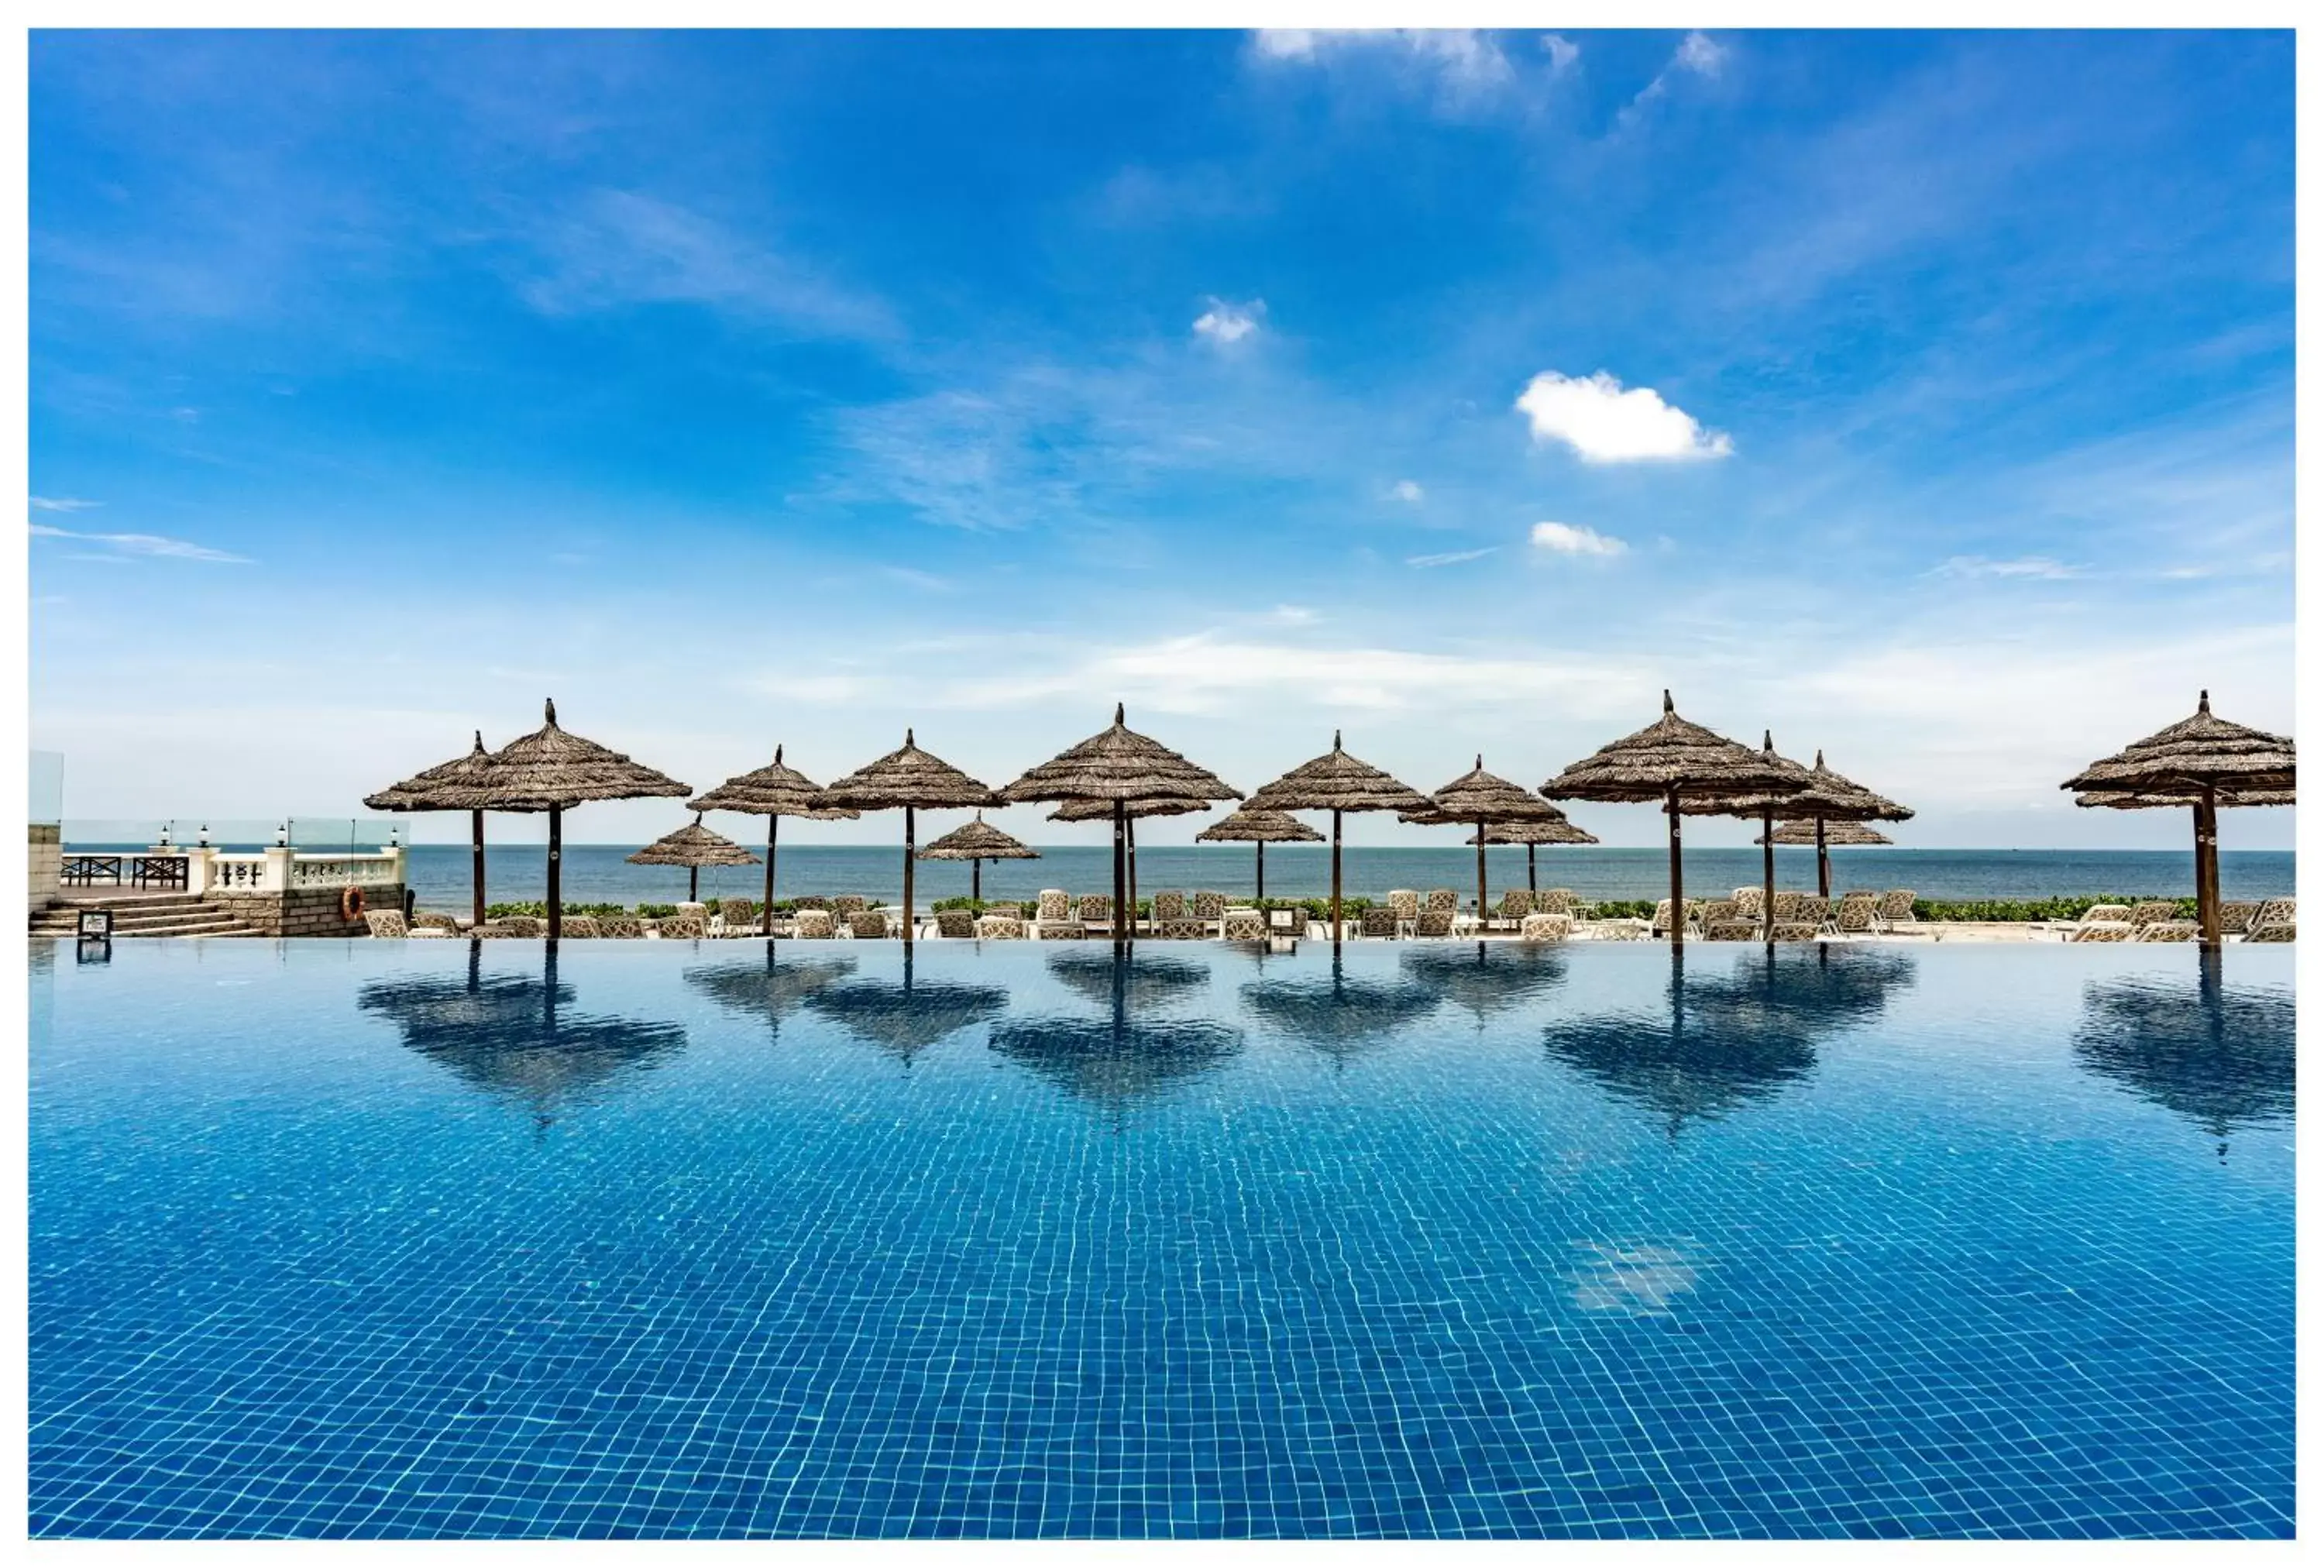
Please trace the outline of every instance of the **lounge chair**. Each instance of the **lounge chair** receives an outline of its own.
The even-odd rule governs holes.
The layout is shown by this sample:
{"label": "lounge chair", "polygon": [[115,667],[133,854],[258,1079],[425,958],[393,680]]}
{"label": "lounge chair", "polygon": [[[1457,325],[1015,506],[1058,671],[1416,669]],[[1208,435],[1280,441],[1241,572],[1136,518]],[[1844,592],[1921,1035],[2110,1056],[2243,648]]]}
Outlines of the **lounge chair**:
{"label": "lounge chair", "polygon": [[975,921],[975,934],[983,938],[996,940],[1024,940],[1028,934],[1025,921],[1018,916],[987,914]]}
{"label": "lounge chair", "polygon": [[1383,907],[1368,907],[1360,911],[1358,936],[1367,938],[1394,939],[1398,934],[1399,924],[1393,911]]}
{"label": "lounge chair", "polygon": [[871,901],[867,896],[849,894],[836,896],[830,900],[830,908],[835,916],[844,918],[863,912],[869,909]]}
{"label": "lounge chair", "polygon": [[1210,923],[1189,918],[1156,921],[1153,936],[1160,940],[1206,940],[1211,935]]}
{"label": "lounge chair", "polygon": [[1416,918],[1421,905],[1421,895],[1415,890],[1391,890],[1387,895],[1387,907],[1395,912],[1397,918],[1408,929]]}
{"label": "lounge chair", "polygon": [[1735,889],[1730,900],[1736,905],[1738,917],[1757,920],[1763,917],[1764,889],[1757,887]]}
{"label": "lounge chair", "polygon": [[1422,938],[1443,938],[1452,936],[1456,915],[1456,910],[1432,907],[1423,909],[1415,918],[1413,928],[1415,936]]}
{"label": "lounge chair", "polygon": [[1915,894],[1913,890],[1889,890],[1883,893],[1876,911],[1877,927],[1884,934],[1891,934],[1908,927],[1917,932],[1920,927],[1914,910]]}
{"label": "lounge chair", "polygon": [[1777,923],[1805,921],[1820,925],[1826,911],[1825,902],[1815,894],[1797,891],[1779,891],[1776,896],[1775,906],[1775,918]]}
{"label": "lounge chair", "polygon": [[1047,927],[1056,925],[1075,924],[1072,918],[1069,896],[1065,890],[1057,889],[1044,889],[1038,894],[1034,928],[1036,936],[1046,935]]}
{"label": "lounge chair", "polygon": [[1100,894],[1082,895],[1076,903],[1075,916],[1084,926],[1102,926],[1111,927],[1113,918],[1113,901],[1111,895]]}
{"label": "lounge chair", "polygon": [[2263,944],[2292,943],[2296,940],[2294,918],[2289,916],[2277,919],[2255,919],[2253,927],[2242,940],[2247,944]]}
{"label": "lounge chair", "polygon": [[795,912],[813,911],[832,912],[834,905],[830,897],[818,895],[807,895],[791,899]]}
{"label": "lounge chair", "polygon": [[1557,913],[1527,913],[1521,918],[1518,927],[1519,940],[1527,943],[1562,943],[1572,935],[1573,922],[1570,916]]}
{"label": "lounge chair", "polygon": [[1188,918],[1187,900],[1184,892],[1173,890],[1156,891],[1151,901],[1151,918],[1157,927],[1170,921]]}
{"label": "lounge chair", "polygon": [[449,914],[432,911],[420,911],[412,918],[410,924],[414,929],[435,929],[456,934],[460,928],[456,918]]}
{"label": "lounge chair", "polygon": [[546,933],[546,918],[525,916],[509,916],[489,923],[493,928],[488,934],[498,936],[529,939],[544,937]]}
{"label": "lounge chair", "polygon": [[752,900],[740,898],[724,898],[719,900],[717,909],[722,936],[735,937],[759,935],[759,919]]}
{"label": "lounge chair", "polygon": [[1019,919],[1023,919],[1023,909],[1020,904],[1014,902],[992,902],[985,905],[982,912],[983,916]]}
{"label": "lounge chair", "polygon": [[2127,919],[2135,933],[2151,924],[2175,920],[2177,908],[2176,901],[2168,899],[2144,900],[2131,906]]}
{"label": "lounge chair", "polygon": [[1819,922],[1812,919],[1779,919],[1774,923],[1770,940],[1779,943],[1804,943],[1817,940],[1821,933]]}
{"label": "lounge chair", "polygon": [[1532,890],[1524,889],[1511,889],[1505,891],[1499,904],[1493,924],[1507,929],[1521,930],[1523,921],[1536,911],[1536,900]]}
{"label": "lounge chair", "polygon": [[1043,940],[1074,940],[1086,938],[1088,929],[1082,922],[1075,920],[1055,921],[1044,920],[1038,923],[1037,936]]}
{"label": "lounge chair", "polygon": [[938,936],[945,938],[973,938],[977,934],[975,917],[971,910],[964,909],[954,909],[937,911],[936,917]]}
{"label": "lounge chair", "polygon": [[1649,921],[1628,918],[1592,920],[1582,929],[1591,941],[1641,941],[1648,939],[1652,934],[1652,927]]}
{"label": "lounge chair", "polygon": [[[1765,933],[1761,920],[1738,917],[1708,920],[1704,923],[1702,939],[1711,942],[1748,942],[1760,940]],[[1725,904],[1732,900],[1720,900]]]}
{"label": "lounge chair", "polygon": [[863,909],[847,914],[845,927],[851,938],[860,940],[885,940],[890,935],[890,919],[886,914],[876,910]]}
{"label": "lounge chair", "polygon": [[626,913],[597,917],[598,932],[601,938],[637,939],[644,936],[644,924],[639,918]]}
{"label": "lounge chair", "polygon": [[706,936],[706,924],[700,916],[689,913],[661,917],[655,924],[659,938],[668,940],[697,940]]}
{"label": "lounge chair", "polygon": [[1259,941],[1267,937],[1266,921],[1258,910],[1238,910],[1222,918],[1222,933],[1224,939],[1231,941]]}
{"label": "lounge chair", "polygon": [[583,915],[567,915],[562,921],[561,936],[566,939],[592,940],[600,938],[601,929],[596,917]]}
{"label": "lounge chair", "polygon": [[2131,940],[2141,943],[2163,943],[2192,941],[2199,936],[2200,928],[2198,923],[2190,919],[2153,920],[2135,927]]}
{"label": "lounge chair", "polygon": [[835,918],[830,910],[820,908],[801,908],[794,918],[794,936],[798,940],[828,940],[835,936]]}
{"label": "lounge chair", "polygon": [[2262,906],[2256,902],[2239,902],[2221,903],[2219,909],[2219,923],[2222,935],[2241,935],[2248,930]]}
{"label": "lounge chair", "polygon": [[2072,942],[2119,942],[2127,940],[2134,931],[2129,920],[2130,906],[2113,904],[2091,905],[2067,932],[2066,940]]}
{"label": "lounge chair", "polygon": [[1207,923],[1214,935],[1223,935],[1224,920],[1227,899],[1223,893],[1212,890],[1196,890],[1190,895],[1188,917]]}
{"label": "lounge chair", "polygon": [[393,909],[368,909],[364,912],[364,918],[370,936],[375,938],[403,938],[410,936],[410,930],[402,911]]}
{"label": "lounge chair", "polygon": [[1421,907],[1423,911],[1439,911],[1457,914],[1461,903],[1459,892],[1452,888],[1430,889],[1424,897]]}
{"label": "lounge chair", "polygon": [[1536,913],[1563,914],[1579,917],[1582,909],[1582,904],[1573,890],[1566,889],[1541,890],[1533,894],[1533,908]]}
{"label": "lounge chair", "polygon": [[1672,900],[1666,898],[1658,900],[1649,926],[1650,936],[1664,936],[1670,935],[1672,931]]}

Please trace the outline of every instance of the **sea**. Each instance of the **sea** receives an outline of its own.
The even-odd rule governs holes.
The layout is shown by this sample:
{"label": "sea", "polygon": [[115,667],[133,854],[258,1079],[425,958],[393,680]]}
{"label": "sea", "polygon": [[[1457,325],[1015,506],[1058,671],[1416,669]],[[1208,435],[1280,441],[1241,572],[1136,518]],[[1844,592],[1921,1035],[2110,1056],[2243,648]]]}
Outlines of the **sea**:
{"label": "sea", "polygon": [[[1904,888],[1938,901],[2069,897],[2103,893],[2153,897],[2192,896],[2192,854],[2187,851],[1851,849],[1831,851],[1832,890]],[[901,896],[901,845],[805,845],[779,851],[777,897],[857,893],[887,902]],[[1569,889],[1590,899],[1646,899],[1667,893],[1668,862],[1665,849],[1560,846],[1538,851],[1538,886]],[[567,903],[669,902],[687,896],[684,869],[628,864],[634,844],[567,844],[562,885]],[[1344,894],[1377,899],[1392,889],[1475,888],[1474,849],[1450,847],[1345,847],[1342,867]],[[1246,897],[1253,891],[1254,852],[1245,845],[1156,845],[1138,852],[1138,885],[1142,897],[1160,889],[1209,890]],[[1110,845],[1044,847],[1038,860],[985,862],[982,886],[986,899],[1030,900],[1044,888],[1101,893],[1111,889]],[[407,874],[421,908],[464,909],[470,900],[470,849],[467,845],[422,844],[410,849]],[[2241,900],[2295,895],[2295,853],[2289,851],[2221,851],[2222,896]],[[1746,846],[1686,850],[1683,870],[1689,896],[1719,896],[1761,881],[1761,850]],[[1272,845],[1266,854],[1266,892],[1270,898],[1327,896],[1331,873],[1328,845]],[[545,848],[534,844],[488,848],[486,891],[492,902],[536,900],[545,897]],[[956,862],[920,862],[915,872],[915,900],[922,906],[970,892],[970,866]],[[704,869],[702,896],[758,896],[764,883],[762,867]],[[1813,890],[1816,870],[1812,848],[1776,849],[1778,888]],[[1489,851],[1491,892],[1526,885],[1526,854],[1521,847]]]}

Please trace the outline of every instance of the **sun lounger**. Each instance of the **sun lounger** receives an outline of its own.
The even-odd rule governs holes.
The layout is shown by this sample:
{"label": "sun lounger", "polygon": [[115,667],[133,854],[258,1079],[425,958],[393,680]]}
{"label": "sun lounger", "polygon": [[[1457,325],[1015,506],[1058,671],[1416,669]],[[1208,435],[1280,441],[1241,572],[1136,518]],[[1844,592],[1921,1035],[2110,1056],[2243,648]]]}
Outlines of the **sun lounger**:
{"label": "sun lounger", "polygon": [[680,914],[662,918],[657,921],[657,935],[662,939],[700,939],[706,936],[707,927],[700,916],[690,914]]}
{"label": "sun lounger", "polygon": [[1044,940],[1074,940],[1086,938],[1088,928],[1081,922],[1073,920],[1044,921],[1039,922],[1037,933],[1038,938]]}
{"label": "sun lounger", "polygon": [[1876,926],[1884,934],[1893,934],[1905,927],[1917,931],[1920,927],[1914,911],[1915,894],[1913,890],[1891,890],[1883,893],[1876,911]]}
{"label": "sun lounger", "polygon": [[1552,913],[1527,913],[1519,920],[1518,929],[1519,940],[1527,943],[1563,943],[1572,935],[1574,922],[1569,915]]}
{"label": "sun lounger", "polygon": [[2126,918],[2135,932],[2151,924],[2176,920],[2176,901],[2168,899],[2144,900],[2132,906]]}
{"label": "sun lounger", "polygon": [[2152,920],[2142,926],[2135,927],[2132,940],[2141,943],[2166,943],[2195,940],[2200,931],[2198,923],[2190,920],[2171,919],[2167,920]]}
{"label": "sun lounger", "polygon": [[1369,907],[1360,911],[1358,936],[1368,938],[1392,939],[1397,936],[1400,924],[1392,910],[1383,907]]}
{"label": "sun lounger", "polygon": [[2116,942],[2127,940],[2133,930],[2129,918],[2131,909],[2126,905],[2099,904],[2089,907],[2069,931],[2065,939],[2070,942]]}
{"label": "sun lounger", "polygon": [[864,909],[850,913],[845,918],[845,927],[851,938],[860,940],[885,940],[890,935],[890,918],[886,914],[877,910]]}
{"label": "sun lounger", "polygon": [[1227,941],[1262,941],[1267,934],[1267,926],[1259,911],[1253,909],[1239,909],[1227,912],[1222,918],[1222,935]]}
{"label": "sun lounger", "polygon": [[1430,907],[1422,909],[1416,917],[1413,927],[1415,936],[1422,938],[1442,938],[1452,936],[1455,915],[1454,909]]}
{"label": "sun lounger", "polygon": [[1113,902],[1111,895],[1092,894],[1082,896],[1078,900],[1075,912],[1076,917],[1083,925],[1111,927],[1113,918]]}
{"label": "sun lounger", "polygon": [[798,940],[828,940],[834,937],[835,930],[835,918],[830,910],[818,908],[801,908],[795,918],[794,933]]}
{"label": "sun lounger", "polygon": [[403,938],[409,936],[410,930],[402,911],[392,909],[367,910],[363,914],[369,936],[374,938]]}
{"label": "sun lounger", "polygon": [[742,936],[759,934],[759,919],[750,899],[726,898],[719,900],[717,908],[721,936]]}
{"label": "sun lounger", "polygon": [[1151,918],[1157,926],[1171,921],[1188,918],[1187,899],[1184,891],[1164,890],[1154,893],[1151,903]]}
{"label": "sun lounger", "polygon": [[1023,940],[1028,936],[1026,923],[1019,916],[986,914],[975,922],[975,933],[982,938],[996,940]]}
{"label": "sun lounger", "polygon": [[2291,917],[2274,920],[2255,920],[2253,927],[2242,939],[2248,944],[2292,943],[2295,941],[2295,922]]}
{"label": "sun lounger", "polygon": [[976,918],[968,909],[954,909],[936,912],[936,919],[938,937],[967,939],[976,936]]}
{"label": "sun lounger", "polygon": [[625,914],[597,917],[598,932],[601,939],[619,938],[623,939],[635,939],[644,936],[644,923],[635,916]]}
{"label": "sun lounger", "polygon": [[586,940],[597,939],[601,934],[597,917],[582,915],[567,915],[563,918],[561,935],[565,939]]}
{"label": "sun lounger", "polygon": [[1211,927],[1207,922],[1187,918],[1157,922],[1153,933],[1156,938],[1161,940],[1204,940],[1211,936]]}

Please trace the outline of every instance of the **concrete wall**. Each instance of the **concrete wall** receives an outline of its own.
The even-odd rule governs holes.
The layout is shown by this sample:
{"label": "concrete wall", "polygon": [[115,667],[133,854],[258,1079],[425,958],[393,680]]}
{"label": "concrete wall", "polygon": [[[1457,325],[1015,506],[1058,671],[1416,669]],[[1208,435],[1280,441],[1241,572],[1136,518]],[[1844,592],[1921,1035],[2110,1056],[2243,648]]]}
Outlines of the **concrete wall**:
{"label": "concrete wall", "polygon": [[[259,935],[290,937],[338,937],[367,936],[369,927],[360,915],[346,921],[340,915],[340,889],[307,889],[278,893],[209,893],[204,901],[227,908]],[[369,909],[402,909],[405,889],[399,883],[364,890]]]}
{"label": "concrete wall", "polygon": [[47,907],[56,898],[61,870],[60,826],[53,824],[32,824],[29,826],[28,857],[29,911],[36,912]]}

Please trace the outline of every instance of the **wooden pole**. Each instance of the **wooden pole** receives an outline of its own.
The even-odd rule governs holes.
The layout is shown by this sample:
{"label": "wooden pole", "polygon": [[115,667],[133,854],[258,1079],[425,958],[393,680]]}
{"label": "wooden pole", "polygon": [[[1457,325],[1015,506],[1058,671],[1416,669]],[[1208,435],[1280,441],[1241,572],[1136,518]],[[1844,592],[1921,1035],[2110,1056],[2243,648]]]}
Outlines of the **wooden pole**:
{"label": "wooden pole", "polygon": [[484,812],[481,809],[472,810],[472,847],[473,921],[475,926],[481,927],[486,921]]}
{"label": "wooden pole", "polygon": [[1256,841],[1256,884],[1255,903],[1264,903],[1264,867],[1265,840]]}
{"label": "wooden pole", "polygon": [[554,942],[561,937],[561,809],[552,807],[549,813],[549,834],[547,864],[547,935],[549,941]]}
{"label": "wooden pole", "polygon": [[689,866],[689,885],[688,902],[699,902],[699,867]]}
{"label": "wooden pole", "polygon": [[1828,852],[1825,820],[1821,815],[1817,815],[1815,821],[1819,897],[1828,903],[1831,897]]}
{"label": "wooden pole", "polygon": [[2205,781],[2195,811],[2195,826],[2200,938],[2203,947],[2216,949],[2221,944],[2219,881],[2217,836],[2217,795],[2215,783]]}
{"label": "wooden pole", "polygon": [[1331,922],[1333,945],[1336,950],[1342,940],[1342,864],[1341,860],[1342,812],[1335,807],[1333,812],[1333,825],[1331,881]]}
{"label": "wooden pole", "polygon": [[770,813],[766,866],[764,877],[764,894],[762,912],[762,933],[772,936],[773,905],[776,872],[777,832],[780,813]]}
{"label": "wooden pole", "polygon": [[1478,824],[1477,865],[1478,881],[1478,928],[1480,936],[1483,934],[1487,914],[1488,888],[1487,880],[1487,825],[1481,817]]}
{"label": "wooden pole", "polygon": [[1528,892],[1537,892],[1536,853],[1537,845],[1530,842],[1526,844]]}
{"label": "wooden pole", "polygon": [[1771,805],[1762,807],[1764,870],[1763,874],[1763,929],[1766,941],[1771,947],[1774,940],[1775,882],[1775,846],[1773,837],[1774,816]]}
{"label": "wooden pole", "polygon": [[1681,826],[1678,789],[1674,785],[1667,789],[1665,806],[1669,820],[1668,833],[1671,912],[1670,936],[1674,949],[1682,945],[1685,913],[1683,889],[1681,852]]}
{"label": "wooden pole", "polygon": [[914,893],[916,815],[914,807],[908,805],[905,808],[905,839],[904,843],[902,940],[908,945],[914,941]]}
{"label": "wooden pole", "polygon": [[1135,833],[1135,818],[1125,816],[1125,855],[1127,870],[1127,896],[1129,908],[1126,912],[1126,918],[1130,933],[1134,936],[1137,923],[1137,889]]}
{"label": "wooden pole", "polygon": [[972,906],[982,906],[981,888],[981,859],[972,859]]}
{"label": "wooden pole", "polygon": [[1126,896],[1125,835],[1127,819],[1123,803],[1118,799],[1113,802],[1113,908],[1112,939],[1118,946],[1126,940],[1123,916],[1123,905]]}

